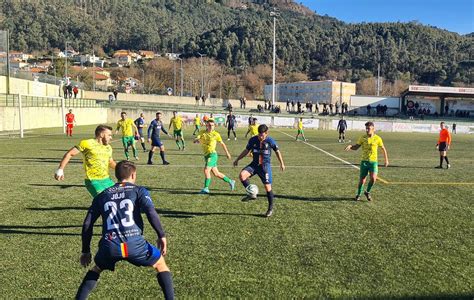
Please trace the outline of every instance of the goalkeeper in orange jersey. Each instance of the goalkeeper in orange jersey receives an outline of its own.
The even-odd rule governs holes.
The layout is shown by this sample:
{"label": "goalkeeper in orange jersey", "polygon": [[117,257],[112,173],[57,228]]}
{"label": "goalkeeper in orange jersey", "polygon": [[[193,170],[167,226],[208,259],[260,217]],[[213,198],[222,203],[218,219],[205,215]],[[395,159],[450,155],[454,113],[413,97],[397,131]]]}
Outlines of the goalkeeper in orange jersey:
{"label": "goalkeeper in orange jersey", "polygon": [[450,168],[450,164],[447,155],[447,151],[449,150],[451,142],[451,135],[446,127],[444,122],[440,122],[440,127],[441,129],[440,134],[436,147],[439,151],[440,155],[440,162],[439,166],[435,167],[438,169],[442,169],[443,167],[443,160],[447,161],[446,162],[446,168],[448,169]]}

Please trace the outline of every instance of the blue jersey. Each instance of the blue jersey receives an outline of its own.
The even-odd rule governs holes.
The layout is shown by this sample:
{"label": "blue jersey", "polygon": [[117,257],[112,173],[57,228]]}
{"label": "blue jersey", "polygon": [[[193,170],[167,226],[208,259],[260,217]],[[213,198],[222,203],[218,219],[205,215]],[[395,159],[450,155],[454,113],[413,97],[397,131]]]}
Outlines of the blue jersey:
{"label": "blue jersey", "polygon": [[150,124],[149,128],[148,129],[148,138],[159,139],[160,139],[160,132],[162,131],[166,134],[168,134],[168,132],[166,131],[164,126],[161,120],[159,121],[158,122],[155,118]]}
{"label": "blue jersey", "polygon": [[250,138],[246,147],[247,150],[251,151],[253,155],[253,159],[252,163],[257,165],[270,164],[271,162],[271,150],[277,151],[279,149],[276,143],[271,137],[267,137],[264,141],[260,142],[258,136],[253,136],[255,137]]}
{"label": "blue jersey", "polygon": [[142,239],[144,223],[140,212],[154,209],[154,205],[149,193],[144,187],[141,187],[129,183],[117,184],[103,191],[102,193],[95,197],[89,210],[88,215],[90,213],[93,221],[100,215],[102,218],[102,238],[111,242],[119,244],[128,242],[130,240]]}
{"label": "blue jersey", "polygon": [[143,135],[143,131],[142,131],[145,124],[144,118],[140,117],[138,118],[134,121],[134,122],[137,128],[140,135],[141,136]]}

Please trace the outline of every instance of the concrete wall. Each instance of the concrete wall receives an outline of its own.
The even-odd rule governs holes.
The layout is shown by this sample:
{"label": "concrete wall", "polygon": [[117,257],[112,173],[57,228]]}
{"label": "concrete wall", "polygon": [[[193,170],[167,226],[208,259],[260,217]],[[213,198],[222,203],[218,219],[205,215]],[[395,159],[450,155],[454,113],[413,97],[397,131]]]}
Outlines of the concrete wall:
{"label": "concrete wall", "polygon": [[[60,92],[60,88],[58,85],[48,84],[40,82],[21,79],[10,77],[10,94],[16,94],[31,95],[47,97],[55,97],[62,96],[62,92]],[[7,93],[7,76],[0,76],[0,93]]]}
{"label": "concrete wall", "polygon": [[[24,129],[50,128],[55,127],[61,127],[64,116],[60,107],[25,107],[23,110],[23,123]],[[107,109],[103,108],[76,108],[72,110],[76,117],[77,125],[89,125],[105,123],[108,121],[107,116]],[[19,112],[18,107],[0,107],[0,131],[11,131],[20,129],[19,116]],[[64,112],[67,113],[67,108]]]}

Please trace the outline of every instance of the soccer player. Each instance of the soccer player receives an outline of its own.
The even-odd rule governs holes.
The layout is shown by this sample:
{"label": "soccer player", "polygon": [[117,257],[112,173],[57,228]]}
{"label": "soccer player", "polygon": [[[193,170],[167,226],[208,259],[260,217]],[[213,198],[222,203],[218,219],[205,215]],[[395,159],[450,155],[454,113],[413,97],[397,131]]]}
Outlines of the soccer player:
{"label": "soccer player", "polygon": [[[182,130],[183,124],[184,123],[181,117],[177,113],[177,111],[173,111],[173,116],[170,121],[169,128],[170,131],[172,125],[173,127],[173,135],[175,138],[175,140],[179,150],[185,150],[185,143]],[[180,143],[181,141],[182,147],[181,149]]]}
{"label": "soccer player", "polygon": [[[269,217],[273,214],[273,204],[274,196],[272,188],[271,150],[273,149],[279,161],[281,170],[284,171],[285,167],[281,153],[276,143],[268,134],[268,128],[264,123],[258,127],[258,135],[250,138],[246,147],[233,163],[234,167],[238,165],[238,161],[245,157],[248,153],[252,152],[252,162],[240,171],[240,180],[246,189],[249,185],[249,178],[257,174],[264,185],[266,191],[268,202],[268,209],[264,216]],[[257,199],[247,195],[241,201],[247,201]]]}
{"label": "soccer player", "polygon": [[[196,133],[199,133],[201,124],[201,120],[199,114],[196,114],[196,117],[194,119],[195,130],[193,131],[193,135],[194,137]],[[197,96],[196,97],[197,99]]]}
{"label": "soccer player", "polygon": [[[102,216],[102,233],[97,252],[94,258],[95,265],[87,272],[76,294],[76,299],[86,299],[96,286],[102,271],[107,270],[114,271],[117,262],[124,260],[137,266],[152,266],[157,272],[156,277],[166,299],[174,299],[174,291],[171,273],[163,257],[167,254],[167,240],[159,218],[149,193],[145,188],[135,185],[137,175],[135,166],[132,162],[122,161],[116,165],[115,174],[119,182],[104,191],[94,198],[83,223],[82,232],[82,253],[80,257],[80,262],[83,267],[87,267],[91,262],[90,244],[93,236],[93,226],[98,218]],[[158,236],[157,242],[158,248],[146,241],[143,236],[144,224],[141,212],[146,214],[148,220]]]}
{"label": "soccer player", "polygon": [[69,109],[69,114],[68,112],[65,116],[66,124],[66,135],[72,137],[72,130],[74,126],[76,123],[75,116],[72,112],[72,109]]}
{"label": "soccer player", "polygon": [[252,118],[250,125],[249,124],[248,130],[245,135],[245,137],[246,139],[248,135],[250,132],[251,137],[258,135],[258,126],[257,120],[256,118]]}
{"label": "soccer player", "polygon": [[345,143],[345,132],[347,128],[347,124],[346,120],[345,120],[343,115],[341,115],[341,118],[338,123],[337,128],[337,129],[339,133],[339,143]]}
{"label": "soccer player", "polygon": [[226,140],[230,140],[230,131],[232,131],[234,136],[234,140],[237,140],[235,129],[236,127],[236,118],[234,114],[233,116],[231,109],[228,114],[226,119],[225,126],[227,127],[227,131],[228,139]]}
{"label": "soccer player", "polygon": [[356,150],[362,147],[362,151],[360,167],[360,175],[357,193],[354,201],[360,201],[360,196],[363,190],[367,175],[371,174],[367,189],[364,193],[368,201],[372,201],[372,198],[370,194],[372,188],[376,181],[378,172],[378,146],[382,149],[384,155],[385,167],[388,167],[389,163],[388,158],[388,154],[381,138],[375,134],[374,122],[365,122],[366,134],[360,137],[355,145],[349,145],[344,149],[347,151]]}
{"label": "soccer player", "polygon": [[135,143],[134,132],[138,132],[138,128],[136,126],[134,122],[131,118],[127,118],[126,112],[121,112],[121,119],[117,123],[115,135],[121,128],[122,134],[122,142],[126,159],[129,160],[129,150],[128,150],[131,145],[133,153],[135,159],[138,160],[137,152],[136,150]]}
{"label": "soccer player", "polygon": [[298,129],[296,137],[296,139],[294,140],[298,141],[298,137],[301,135],[304,141],[306,142],[307,140],[304,135],[303,124],[302,118],[299,118],[298,125]]}
{"label": "soccer player", "polygon": [[211,172],[218,178],[224,180],[229,185],[232,192],[235,188],[235,181],[229,178],[218,170],[217,164],[218,160],[218,155],[216,151],[216,147],[217,143],[220,143],[225,152],[228,159],[231,159],[231,156],[225,144],[222,139],[221,135],[215,130],[215,123],[213,119],[209,119],[206,123],[206,129],[201,131],[194,141],[196,143],[201,143],[204,155],[205,164],[204,171],[205,179],[203,188],[200,192],[200,194],[209,194],[209,188],[211,181]]}
{"label": "soccer player", "polygon": [[148,142],[151,143],[151,148],[149,152],[148,160],[147,164],[152,165],[153,163],[153,156],[157,146],[160,150],[160,154],[162,161],[163,165],[169,165],[169,162],[165,158],[165,149],[163,144],[160,138],[160,132],[162,131],[171,137],[167,131],[165,130],[163,122],[161,120],[161,112],[157,112],[156,117],[150,124],[148,130]]}
{"label": "soccer player", "polygon": [[64,180],[64,169],[67,165],[72,157],[80,153],[83,153],[83,164],[85,172],[85,178],[84,182],[86,187],[90,194],[94,197],[107,188],[115,184],[109,176],[109,168],[115,169],[116,164],[112,157],[112,149],[110,142],[112,139],[112,128],[105,125],[99,125],[95,130],[95,139],[82,140],[79,145],[75,146],[65,153],[54,176],[56,180],[60,181]]}
{"label": "soccer player", "polygon": [[137,118],[134,122],[134,123],[138,130],[137,129],[137,133],[136,137],[140,140],[144,153],[145,152],[147,151],[145,145],[145,140],[143,132],[143,127],[144,129],[145,123],[144,115],[145,114],[141,113],[139,118]]}
{"label": "soccer player", "polygon": [[447,156],[447,151],[449,150],[451,143],[451,135],[446,127],[445,122],[441,122],[440,125],[441,130],[440,133],[438,141],[436,145],[436,147],[439,151],[440,155],[440,162],[439,166],[435,167],[438,169],[442,169],[443,160],[445,160],[447,165],[446,166],[447,170],[451,167]]}

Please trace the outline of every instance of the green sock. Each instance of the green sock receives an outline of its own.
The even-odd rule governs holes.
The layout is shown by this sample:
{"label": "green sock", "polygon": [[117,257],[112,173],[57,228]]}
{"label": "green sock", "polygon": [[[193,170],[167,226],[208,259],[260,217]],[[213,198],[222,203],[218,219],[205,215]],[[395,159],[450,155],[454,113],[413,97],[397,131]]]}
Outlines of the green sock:
{"label": "green sock", "polygon": [[129,155],[128,150],[126,150],[124,151],[127,161],[129,159]]}
{"label": "green sock", "polygon": [[374,184],[374,182],[370,181],[369,182],[367,187],[367,191],[369,194]]}
{"label": "green sock", "polygon": [[136,148],[132,148],[133,153],[134,157],[137,157]]}
{"label": "green sock", "polygon": [[180,145],[179,140],[177,140],[175,141],[177,146],[179,147],[177,148],[181,148]]}
{"label": "green sock", "polygon": [[364,185],[362,184],[361,183],[358,187],[357,195],[359,195],[357,196],[361,195],[362,191],[363,191]]}
{"label": "green sock", "polygon": [[182,141],[182,145],[184,149],[185,147],[185,143],[184,139],[180,140]]}
{"label": "green sock", "polygon": [[223,179],[226,183],[230,183],[231,181],[231,179],[226,176],[225,175]]}
{"label": "green sock", "polygon": [[204,185],[205,188],[209,188],[211,182],[211,178],[205,178]]}

